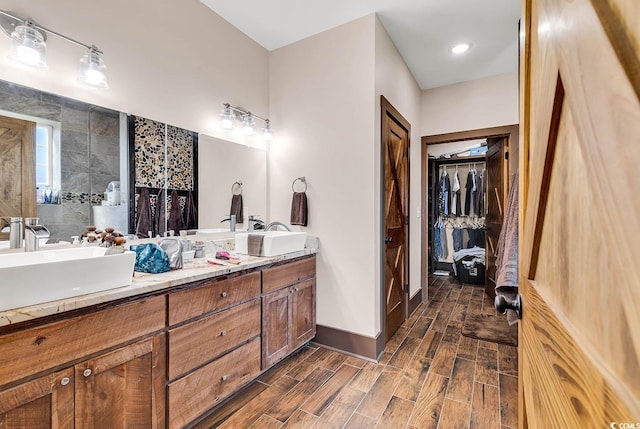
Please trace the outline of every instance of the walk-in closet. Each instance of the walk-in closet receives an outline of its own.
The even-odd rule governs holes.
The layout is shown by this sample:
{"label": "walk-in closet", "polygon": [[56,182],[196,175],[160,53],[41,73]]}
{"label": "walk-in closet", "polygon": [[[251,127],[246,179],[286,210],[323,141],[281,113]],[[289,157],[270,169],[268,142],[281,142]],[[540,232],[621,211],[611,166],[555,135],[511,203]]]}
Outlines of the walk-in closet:
{"label": "walk-in closet", "polygon": [[453,275],[462,283],[482,285],[490,296],[495,296],[495,255],[507,200],[509,170],[515,171],[517,167],[509,157],[509,149],[517,139],[517,127],[500,127],[496,128],[422,138],[427,152],[427,172],[426,176],[428,211],[425,227],[427,234],[427,258],[428,272],[448,276]]}
{"label": "walk-in closet", "polygon": [[450,143],[434,146],[429,150],[430,178],[430,235],[429,239],[430,249],[430,258],[433,273],[449,276],[451,272],[464,283],[484,284],[486,260],[485,243],[485,219],[487,208],[487,182],[486,159],[487,143],[485,139]]}

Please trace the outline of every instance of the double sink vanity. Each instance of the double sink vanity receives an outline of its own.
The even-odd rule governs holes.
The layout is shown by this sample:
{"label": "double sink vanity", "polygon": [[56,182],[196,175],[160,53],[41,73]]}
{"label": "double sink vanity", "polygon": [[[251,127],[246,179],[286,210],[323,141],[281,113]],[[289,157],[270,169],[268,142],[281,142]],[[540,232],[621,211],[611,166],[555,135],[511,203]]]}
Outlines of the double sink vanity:
{"label": "double sink vanity", "polygon": [[[26,301],[2,302],[0,309],[0,420],[10,427],[100,428],[179,428],[191,426],[224,400],[310,340],[315,336],[315,259],[318,241],[309,237],[304,248],[295,251],[275,239],[272,252],[289,252],[267,256],[239,255],[239,265],[212,265],[204,258],[194,259],[181,269],[159,274],[135,273],[128,287],[99,286],[97,290],[85,288],[117,275],[118,270],[91,264],[104,264],[107,258],[131,258],[131,253],[94,257],[89,261],[71,253],[102,252],[101,248],[74,248],[36,252],[34,260],[44,260],[59,252],[58,261],[24,266],[41,277],[31,291],[22,291],[39,303],[30,304]],[[22,292],[21,283],[7,281],[10,268],[15,280],[21,277],[20,264],[7,262],[19,258],[22,254],[0,255],[0,290],[0,300]],[[57,288],[59,284],[70,286],[61,298],[43,292]]]}

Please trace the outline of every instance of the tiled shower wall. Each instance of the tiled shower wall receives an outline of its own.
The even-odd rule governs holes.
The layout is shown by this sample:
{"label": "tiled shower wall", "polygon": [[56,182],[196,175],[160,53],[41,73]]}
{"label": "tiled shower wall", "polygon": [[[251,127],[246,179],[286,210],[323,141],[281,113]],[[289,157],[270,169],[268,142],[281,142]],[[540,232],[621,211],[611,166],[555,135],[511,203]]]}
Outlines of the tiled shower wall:
{"label": "tiled shower wall", "polygon": [[91,205],[99,205],[109,181],[119,180],[120,175],[119,144],[119,112],[98,107],[67,98],[45,93],[22,86],[0,80],[0,109],[55,121],[60,123],[61,131],[61,204],[38,204],[37,211],[40,222],[50,230],[52,238],[68,240],[74,235],[80,235],[90,223],[91,215]]}
{"label": "tiled shower wall", "polygon": [[[133,153],[133,164],[130,173],[134,181],[132,189],[137,189],[134,196],[133,205],[136,214],[138,205],[139,189],[143,187],[150,188],[150,200],[154,222],[158,214],[157,196],[160,189],[168,189],[164,210],[168,220],[168,213],[172,205],[171,192],[174,189],[179,191],[179,203],[184,216],[187,192],[191,192],[197,209],[196,169],[197,161],[197,133],[149,119],[140,117],[134,117],[133,126],[133,142],[130,142],[130,149]],[[167,225],[154,229],[153,233],[162,235]],[[198,225],[189,225],[184,228],[194,228]],[[131,228],[135,231],[135,226],[132,221]]]}

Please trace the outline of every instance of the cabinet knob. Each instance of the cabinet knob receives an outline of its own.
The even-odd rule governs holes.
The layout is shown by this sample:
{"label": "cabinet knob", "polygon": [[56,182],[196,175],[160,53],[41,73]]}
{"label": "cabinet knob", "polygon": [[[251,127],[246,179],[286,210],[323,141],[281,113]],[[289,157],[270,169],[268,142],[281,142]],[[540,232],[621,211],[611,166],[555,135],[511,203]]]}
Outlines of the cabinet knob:
{"label": "cabinet knob", "polygon": [[92,370],[88,368],[83,371],[83,375],[86,377],[88,377],[92,374]]}
{"label": "cabinet knob", "polygon": [[228,292],[224,291],[221,293],[221,297],[223,298],[227,297],[227,293]]}
{"label": "cabinet knob", "polygon": [[61,379],[61,385],[65,386],[69,384],[70,383],[70,379],[69,377],[65,377]]}
{"label": "cabinet knob", "polygon": [[222,330],[220,333],[220,336],[225,336],[227,335],[227,331],[226,330]]}
{"label": "cabinet knob", "polygon": [[226,381],[230,378],[229,377],[228,375],[224,375],[221,377],[221,381]]}
{"label": "cabinet knob", "polygon": [[291,288],[289,291],[290,294],[293,294],[294,292],[293,288],[292,290]]}
{"label": "cabinet knob", "polygon": [[295,292],[299,291],[299,289],[300,288],[296,287],[294,289]]}

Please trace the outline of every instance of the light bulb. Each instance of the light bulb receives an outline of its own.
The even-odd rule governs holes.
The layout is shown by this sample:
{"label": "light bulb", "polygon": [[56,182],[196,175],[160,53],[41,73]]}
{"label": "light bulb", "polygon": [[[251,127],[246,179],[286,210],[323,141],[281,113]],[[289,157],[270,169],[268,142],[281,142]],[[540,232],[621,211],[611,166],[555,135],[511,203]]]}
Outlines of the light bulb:
{"label": "light bulb", "polygon": [[263,134],[262,136],[263,140],[267,141],[271,141],[272,139],[272,134],[270,126],[270,122],[267,118],[265,127],[263,130]]}
{"label": "light bulb", "polygon": [[106,88],[108,87],[106,75],[106,67],[98,49],[94,45],[81,57],[78,72],[78,80],[87,85],[100,88]]}
{"label": "light bulb", "polygon": [[11,34],[12,40],[11,52],[10,57],[24,64],[31,66],[46,67],[46,46],[45,39],[42,33],[35,28],[30,24],[16,26]]}
{"label": "light bulb", "polygon": [[249,113],[245,115],[243,122],[243,133],[246,135],[253,135],[255,132],[254,128],[255,124],[255,122],[252,117],[250,113]]}
{"label": "light bulb", "polygon": [[90,85],[94,86],[98,86],[105,78],[103,74],[99,71],[91,69],[85,71],[85,82]]}
{"label": "light bulb", "polygon": [[234,123],[235,117],[229,105],[227,104],[226,103],[225,107],[220,115],[222,128],[225,129],[229,130],[234,128]]}
{"label": "light bulb", "polygon": [[16,48],[17,54],[18,59],[25,64],[35,66],[39,64],[41,59],[40,54],[37,50],[32,47],[23,45]]}
{"label": "light bulb", "polygon": [[469,50],[470,48],[470,44],[466,43],[462,43],[457,45],[456,45],[451,48],[451,52],[455,54],[460,54],[465,52]]}
{"label": "light bulb", "polygon": [[233,129],[234,127],[233,121],[229,118],[223,118],[221,121],[221,126],[225,129]]}

